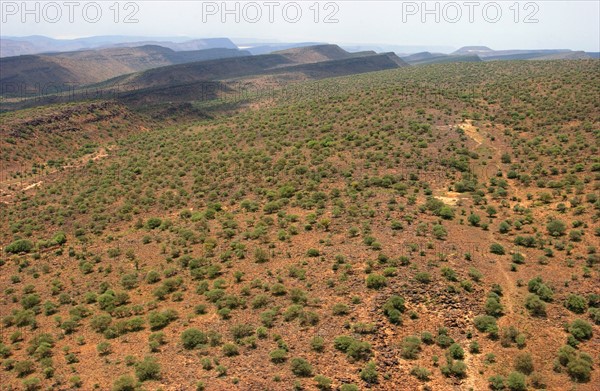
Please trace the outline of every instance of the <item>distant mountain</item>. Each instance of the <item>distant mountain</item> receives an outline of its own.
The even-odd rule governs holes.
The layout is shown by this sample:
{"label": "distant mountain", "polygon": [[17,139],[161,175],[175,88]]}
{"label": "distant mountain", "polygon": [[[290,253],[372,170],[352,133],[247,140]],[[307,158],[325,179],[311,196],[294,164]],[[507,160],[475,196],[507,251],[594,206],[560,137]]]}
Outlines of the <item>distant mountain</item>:
{"label": "distant mountain", "polygon": [[264,87],[266,82],[269,86],[283,86],[295,81],[310,80],[391,69],[409,65],[393,53],[374,54],[367,52],[357,54],[347,52],[335,45],[317,45],[312,47],[285,50],[275,53],[245,57],[237,57],[215,60],[188,63],[152,69],[128,75],[123,75],[99,84],[98,88],[109,90],[114,87],[127,92],[119,95],[119,100],[137,107],[165,102],[180,102],[213,99],[221,92],[231,93],[242,84],[249,88]]}
{"label": "distant mountain", "polygon": [[279,51],[296,48],[313,46],[325,44],[320,42],[311,42],[289,43],[264,43],[266,42],[256,43],[248,42],[239,45],[239,48],[246,50],[255,55],[267,54]]}
{"label": "distant mountain", "polygon": [[450,55],[439,53],[421,52],[406,56],[401,57],[404,61],[411,65],[422,65],[442,63],[465,62],[482,62],[481,58],[476,54],[454,54]]}
{"label": "distant mountain", "polygon": [[33,55],[0,58],[0,66],[2,70],[0,77],[0,85],[4,94],[16,85],[23,86],[30,88],[67,85],[82,85],[100,82],[121,75],[163,66],[232,57],[250,56],[250,53],[234,49],[212,49],[189,51],[176,51],[160,46],[149,45],[135,48],[117,48],[68,52],[55,54]]}
{"label": "distant mountain", "polygon": [[151,41],[127,42],[107,45],[103,47],[129,47],[145,45],[157,45],[171,49],[175,51],[181,51],[204,50],[214,48],[237,49],[239,48],[227,38],[215,38],[213,39],[198,39],[181,42],[163,41]]}
{"label": "distant mountain", "polygon": [[455,49],[447,46],[435,45],[406,45],[384,44],[345,44],[339,46],[346,50],[352,52],[370,50],[378,52],[390,52],[399,53],[404,55],[409,54],[423,52],[450,53]]}
{"label": "distant mountain", "polygon": [[[347,60],[345,69],[339,68],[339,74],[348,74],[348,69],[359,70],[361,61],[365,63],[373,60],[372,57],[383,56],[377,63],[384,67],[379,69],[375,64],[373,71],[394,67],[404,66],[408,65],[393,53],[388,53],[379,55],[366,53],[362,56],[357,56],[342,49],[336,45],[318,45],[299,49],[290,49],[269,54],[246,57],[227,58],[218,60],[195,62],[152,69],[143,72],[121,77],[109,82],[117,81],[121,83],[133,85],[137,88],[155,87],[159,85],[192,83],[199,81],[206,81],[223,80],[248,76],[279,73],[291,71],[296,72],[328,69],[327,73],[335,74],[334,61]],[[298,65],[317,64],[313,66],[298,67]],[[370,68],[366,65],[364,69]]]}
{"label": "distant mountain", "polygon": [[98,36],[74,39],[55,39],[43,36],[28,36],[26,37],[4,37],[0,38],[0,57],[7,57],[31,54],[50,53],[83,50],[102,48],[125,47],[137,47],[147,45],[157,45],[169,48],[176,51],[185,50],[200,50],[214,48],[220,48],[237,49],[237,47],[232,41],[227,38],[192,39],[188,37],[145,37],[123,36]]}
{"label": "distant mountain", "polygon": [[450,54],[459,55],[469,55],[474,54],[481,55],[485,55],[489,53],[493,53],[495,51],[485,46],[465,46]]}
{"label": "distant mountain", "polygon": [[296,63],[311,63],[324,61],[345,59],[353,57],[353,55],[336,45],[323,44],[325,45],[317,45],[305,47],[300,47],[278,51],[272,52],[272,54],[278,54],[287,58]]}
{"label": "distant mountain", "polygon": [[290,74],[295,73],[300,73],[311,79],[318,79],[364,73],[408,66],[409,65],[393,53],[378,54],[355,57],[349,57],[326,61],[309,63],[280,68],[272,71],[273,74],[282,73]]}
{"label": "distant mountain", "polygon": [[530,60],[535,59],[542,60],[565,59],[587,59],[592,57],[583,52],[577,52],[567,49],[530,50],[494,50],[484,46],[466,46],[452,53],[452,55],[476,55],[485,61],[514,60]]}
{"label": "distant mountain", "polygon": [[421,52],[412,54],[411,55],[401,56],[402,59],[407,62],[413,62],[426,61],[440,56],[444,56],[444,54],[440,53],[433,53],[426,51],[425,52]]}
{"label": "distant mountain", "polygon": [[581,51],[570,51],[568,52],[556,53],[544,55],[536,58],[531,58],[537,60],[576,60],[589,59],[594,58],[585,52]]}

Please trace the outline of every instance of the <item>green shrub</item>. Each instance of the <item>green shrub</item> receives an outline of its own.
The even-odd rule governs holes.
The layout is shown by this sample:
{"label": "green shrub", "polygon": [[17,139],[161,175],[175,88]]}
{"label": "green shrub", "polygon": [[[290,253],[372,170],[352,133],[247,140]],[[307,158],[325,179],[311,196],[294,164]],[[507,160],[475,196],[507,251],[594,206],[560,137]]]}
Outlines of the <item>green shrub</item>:
{"label": "green shrub", "polygon": [[28,253],[32,251],[34,247],[34,245],[30,240],[24,239],[20,239],[11,243],[5,248],[5,252],[14,254],[23,253]]}
{"label": "green shrub", "polygon": [[593,363],[591,357],[587,354],[583,352],[579,352],[568,344],[559,349],[558,354],[558,363],[567,368],[567,372],[572,379],[579,382],[584,382],[589,381]]}
{"label": "green shrub", "polygon": [[494,254],[500,255],[504,255],[505,254],[505,250],[503,246],[497,243],[493,243],[490,247],[490,252]]}
{"label": "green shrub", "polygon": [[529,311],[532,316],[541,317],[546,316],[546,306],[544,302],[535,294],[531,294],[527,296],[525,302],[525,306]]}
{"label": "green shrub", "polygon": [[370,358],[371,354],[371,346],[369,343],[361,341],[349,336],[337,336],[334,341],[334,347],[339,350],[347,354],[348,358],[355,360],[359,360],[361,359],[366,360]]}
{"label": "green shrub", "polygon": [[291,370],[294,375],[301,377],[308,377],[312,376],[313,372],[312,366],[303,358],[293,358],[291,361]]}
{"label": "green shrub", "polygon": [[353,360],[367,360],[372,356],[371,346],[368,342],[362,341],[353,341],[350,345],[346,351],[348,357]]}
{"label": "green shrub", "polygon": [[531,279],[528,283],[528,288],[529,292],[537,294],[542,300],[548,302],[552,301],[553,293],[552,289],[547,286],[540,277],[535,277],[537,278]]}
{"label": "green shrub", "polygon": [[38,390],[41,384],[41,380],[38,377],[32,376],[25,379],[22,381],[23,387],[25,391],[31,391]]}
{"label": "green shrub", "polygon": [[10,356],[11,352],[10,348],[4,344],[5,343],[0,342],[0,358],[6,358]]}
{"label": "green shrub", "polygon": [[146,281],[148,284],[152,284],[156,283],[160,281],[160,273],[154,270],[150,270],[152,271],[149,271],[146,277]]}
{"label": "green shrub", "polygon": [[404,300],[402,297],[394,295],[389,298],[383,306],[383,310],[388,319],[392,324],[396,324],[398,325],[402,323],[401,314],[405,311],[405,307]]}
{"label": "green shrub", "polygon": [[157,311],[149,312],[148,319],[151,330],[156,331],[154,330],[159,330],[165,327],[170,323],[178,318],[177,312],[173,310],[166,310],[161,312]]}
{"label": "green shrub", "polygon": [[569,331],[576,339],[581,341],[583,340],[587,340],[591,338],[593,334],[593,330],[591,325],[587,322],[581,319],[575,319],[569,326]]}
{"label": "green shrub", "polygon": [[421,283],[426,284],[430,283],[432,279],[430,274],[426,272],[418,272],[415,276],[416,281],[420,282]]}
{"label": "green shrub", "polygon": [[481,219],[479,215],[475,214],[470,214],[467,219],[470,225],[471,224],[473,226],[479,226]]}
{"label": "green shrub", "polygon": [[120,282],[124,289],[130,290],[136,287],[137,287],[138,282],[138,278],[137,273],[130,273],[122,276]]}
{"label": "green shrub", "polygon": [[184,348],[189,350],[194,349],[198,347],[207,343],[208,339],[205,333],[196,328],[191,328],[186,330],[181,334],[181,338],[182,344]]}
{"label": "green shrub", "polygon": [[412,368],[410,373],[418,379],[422,381],[428,381],[431,375],[431,371],[430,371],[426,368],[418,366],[416,366]]}
{"label": "green shrub", "polygon": [[448,357],[447,364],[441,367],[441,371],[444,376],[449,377],[464,378],[466,375],[467,366],[463,361],[459,360],[455,360]]}
{"label": "green shrub", "polygon": [[370,384],[376,384],[378,381],[378,373],[377,368],[375,362],[371,361],[370,360],[360,372],[360,376],[362,380]]}
{"label": "green shrub", "polygon": [[269,261],[270,257],[269,252],[261,248],[256,248],[254,255],[256,264],[257,263],[264,263],[268,261]]}
{"label": "green shrub", "polygon": [[491,376],[488,380],[490,389],[496,391],[500,391],[505,389],[505,378],[499,375],[493,375],[495,376]]}
{"label": "green shrub", "polygon": [[349,312],[349,306],[343,303],[338,303],[333,306],[332,311],[333,315],[341,316],[342,315],[347,315]]}
{"label": "green shrub", "polygon": [[316,375],[314,379],[317,384],[317,388],[321,390],[330,390],[331,388],[332,380],[322,375]]}
{"label": "green shrub", "polygon": [[387,284],[387,280],[385,276],[376,274],[369,274],[367,277],[366,282],[366,286],[371,289],[380,289],[386,286]]}
{"label": "green shrub", "polygon": [[238,346],[232,343],[226,343],[228,344],[224,344],[222,348],[223,354],[228,357],[235,356],[239,354],[239,351]]}
{"label": "green shrub", "polygon": [[464,351],[461,346],[457,343],[453,343],[449,348],[449,353],[453,359],[463,359],[464,357]]}
{"label": "green shrub", "polygon": [[246,337],[250,336],[254,334],[254,329],[256,328],[250,324],[238,324],[233,326],[230,330],[230,331],[232,335],[235,340],[239,340],[245,337]]}
{"label": "green shrub", "polygon": [[592,361],[590,356],[583,353],[569,361],[567,365],[567,372],[572,379],[578,382],[586,382],[590,380],[591,373],[592,367]]}
{"label": "green shrub", "polygon": [[319,336],[314,336],[310,343],[312,350],[316,351],[317,352],[322,352],[324,349],[324,340],[323,338]]}
{"label": "green shrub", "polygon": [[600,308],[590,308],[588,312],[589,312],[589,315],[592,320],[596,325],[600,325]]}
{"label": "green shrub", "polygon": [[282,363],[286,361],[287,359],[287,351],[283,349],[276,349],[272,351],[271,351],[269,355],[270,355],[270,360],[275,363]]}
{"label": "green shrub", "polygon": [[134,378],[128,375],[121,375],[114,383],[112,389],[112,391],[135,391],[137,388],[136,382]]}
{"label": "green shrub", "polygon": [[526,376],[519,372],[511,372],[508,376],[506,380],[507,388],[512,391],[527,391],[527,380]]}
{"label": "green shrub", "polygon": [[485,304],[485,310],[487,315],[496,317],[500,317],[503,313],[503,307],[497,299],[493,297],[488,297]]}
{"label": "green shrub", "polygon": [[33,372],[34,370],[34,364],[32,361],[28,360],[23,360],[25,361],[19,361],[14,364],[14,370],[18,377],[23,377]]}
{"label": "green shrub", "polygon": [[514,360],[514,369],[524,374],[528,375],[532,373],[534,369],[533,360],[529,353],[521,353],[516,356]]}
{"label": "green shrub", "polygon": [[566,231],[566,224],[560,220],[553,220],[547,224],[547,230],[550,235],[555,236],[563,236]]}
{"label": "green shrub", "polygon": [[587,301],[584,297],[578,295],[570,294],[567,298],[565,302],[565,307],[571,311],[575,313],[580,314],[586,312],[588,306]]}
{"label": "green shrub", "polygon": [[147,229],[153,230],[161,226],[162,222],[163,221],[159,218],[154,217],[147,220],[145,225]]}
{"label": "green shrub", "polygon": [[401,352],[401,356],[406,359],[416,359],[421,349],[421,342],[419,338],[415,336],[408,336],[402,339],[400,346]]}
{"label": "green shrub", "polygon": [[135,373],[139,381],[156,380],[160,378],[160,365],[154,357],[145,357],[143,360],[135,364]]}
{"label": "green shrub", "polygon": [[497,325],[496,320],[494,317],[487,315],[479,315],[481,316],[476,316],[474,319],[474,324],[477,329],[478,330],[482,332],[488,332],[497,331],[498,329]]}
{"label": "green shrub", "polygon": [[63,232],[58,232],[52,237],[51,242],[52,244],[59,245],[66,243],[67,239],[66,234]]}
{"label": "green shrub", "polygon": [[97,348],[99,355],[104,356],[110,354],[110,353],[112,349],[110,343],[106,341],[101,341],[103,342],[98,343]]}

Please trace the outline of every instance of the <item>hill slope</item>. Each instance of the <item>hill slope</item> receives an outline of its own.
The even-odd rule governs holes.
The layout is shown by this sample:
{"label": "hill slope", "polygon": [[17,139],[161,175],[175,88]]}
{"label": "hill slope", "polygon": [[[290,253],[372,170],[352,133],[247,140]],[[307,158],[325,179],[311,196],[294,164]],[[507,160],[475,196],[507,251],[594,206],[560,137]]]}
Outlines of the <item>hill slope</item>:
{"label": "hill slope", "polygon": [[61,86],[65,85],[78,86],[100,82],[121,75],[163,66],[190,62],[232,57],[246,56],[250,53],[233,49],[213,49],[177,52],[167,48],[151,45],[132,48],[122,48],[80,51],[46,55],[21,56],[1,58],[0,63],[2,71],[0,78],[0,84],[3,92],[10,91],[11,85],[25,86],[32,89],[38,86]]}
{"label": "hill slope", "polygon": [[[119,96],[121,100],[136,107],[163,102],[201,101],[214,99],[222,95],[236,94],[241,86],[246,90],[260,90],[267,86],[275,88],[307,80],[312,80],[392,69],[408,66],[404,61],[392,53],[372,54],[368,52],[357,54],[348,53],[336,47],[328,46],[321,46],[314,48],[304,48],[300,51],[296,50],[257,56],[191,63],[154,69],[110,80],[106,84],[106,88],[110,88],[111,83],[129,91]],[[341,59],[313,62],[332,57]]]}

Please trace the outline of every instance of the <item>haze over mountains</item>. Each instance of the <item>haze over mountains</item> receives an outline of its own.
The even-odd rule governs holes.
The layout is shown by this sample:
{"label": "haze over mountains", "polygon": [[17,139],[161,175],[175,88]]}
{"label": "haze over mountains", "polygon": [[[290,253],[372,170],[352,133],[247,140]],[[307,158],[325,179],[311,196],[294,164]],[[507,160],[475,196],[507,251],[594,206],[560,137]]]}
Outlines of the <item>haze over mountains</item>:
{"label": "haze over mountains", "polygon": [[227,38],[217,38],[193,39],[186,37],[148,37],[126,36],[97,36],[73,39],[56,39],[37,35],[24,37],[13,37],[9,36],[0,38],[0,57],[6,57],[31,54],[61,52],[91,49],[97,49],[117,47],[134,47],[148,45],[158,45],[179,51],[188,50],[200,50],[214,48],[222,48],[237,49],[237,47],[232,41]]}

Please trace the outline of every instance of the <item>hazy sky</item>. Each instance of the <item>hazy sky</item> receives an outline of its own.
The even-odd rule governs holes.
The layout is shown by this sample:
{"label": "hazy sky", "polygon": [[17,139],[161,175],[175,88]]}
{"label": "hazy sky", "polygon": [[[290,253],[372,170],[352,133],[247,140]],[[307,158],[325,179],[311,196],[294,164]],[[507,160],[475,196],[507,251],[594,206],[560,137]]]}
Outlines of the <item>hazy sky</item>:
{"label": "hazy sky", "polygon": [[59,38],[73,38],[97,35],[125,35],[256,38],[274,41],[316,41],[345,44],[356,43],[380,43],[398,45],[421,45],[444,46],[456,48],[467,45],[485,45],[495,49],[550,49],[567,48],[577,50],[600,51],[600,1],[515,1],[321,1],[199,1],[89,1],[59,0],[53,2],[43,1],[28,1],[25,10],[22,0],[9,1],[0,0],[2,15],[2,36],[44,35]]}

